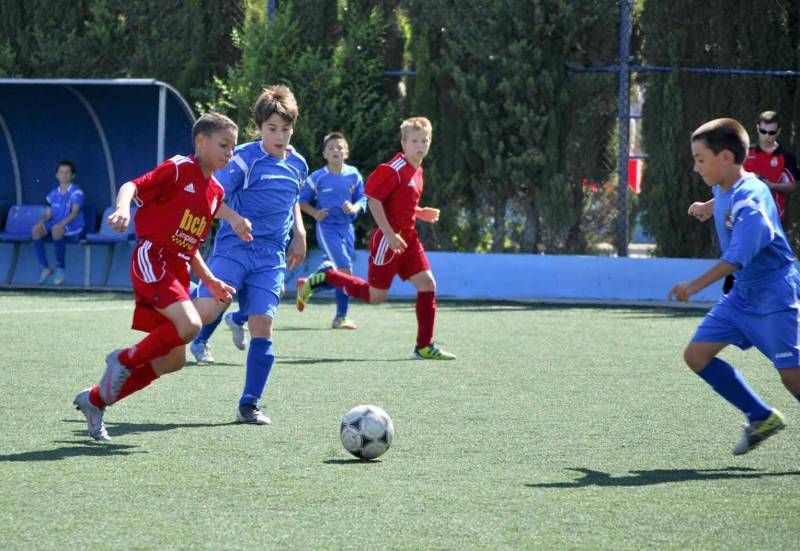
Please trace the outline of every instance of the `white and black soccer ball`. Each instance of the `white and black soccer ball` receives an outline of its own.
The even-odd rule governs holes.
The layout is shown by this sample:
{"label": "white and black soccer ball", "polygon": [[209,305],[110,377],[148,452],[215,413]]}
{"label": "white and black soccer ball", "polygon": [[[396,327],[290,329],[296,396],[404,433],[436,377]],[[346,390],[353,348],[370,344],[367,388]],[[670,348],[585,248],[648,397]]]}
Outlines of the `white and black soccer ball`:
{"label": "white and black soccer ball", "polygon": [[382,408],[372,405],[358,405],[346,413],[341,422],[340,431],[341,442],[346,450],[360,459],[374,459],[380,456],[388,450],[392,442],[394,431],[392,420]]}

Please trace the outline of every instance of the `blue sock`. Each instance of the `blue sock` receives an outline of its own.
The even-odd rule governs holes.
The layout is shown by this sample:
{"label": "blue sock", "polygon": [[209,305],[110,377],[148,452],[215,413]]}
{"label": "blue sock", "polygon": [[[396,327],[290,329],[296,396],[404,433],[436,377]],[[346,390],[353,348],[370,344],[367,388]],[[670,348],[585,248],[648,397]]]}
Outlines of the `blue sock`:
{"label": "blue sock", "polygon": [[335,293],[336,299],[336,318],[344,318],[347,316],[349,304],[349,296],[341,290],[337,289]]}
{"label": "blue sock", "polygon": [[42,268],[48,268],[48,263],[45,251],[44,239],[38,239],[34,241],[34,247],[39,263]]}
{"label": "blue sock", "polygon": [[63,269],[65,268],[65,259],[66,243],[64,239],[53,240],[55,252],[56,260],[56,267]]}
{"label": "blue sock", "polygon": [[208,324],[204,324],[197,336],[194,340],[195,343],[200,342],[208,342],[215,330],[222,320],[223,314],[220,314],[216,319]]}
{"label": "blue sock", "polygon": [[244,325],[248,320],[248,315],[241,312],[241,311],[237,311],[231,314],[232,320],[238,325]]}
{"label": "blue sock", "polygon": [[721,396],[745,414],[750,422],[765,420],[771,413],[771,409],[749,386],[741,375],[727,362],[715,357],[697,374],[704,380]]}
{"label": "blue sock", "polygon": [[266,338],[257,337],[251,339],[247,356],[245,384],[243,393],[240,399],[239,405],[256,405],[260,399],[266,386],[269,375],[275,360],[275,358],[272,348],[272,341]]}

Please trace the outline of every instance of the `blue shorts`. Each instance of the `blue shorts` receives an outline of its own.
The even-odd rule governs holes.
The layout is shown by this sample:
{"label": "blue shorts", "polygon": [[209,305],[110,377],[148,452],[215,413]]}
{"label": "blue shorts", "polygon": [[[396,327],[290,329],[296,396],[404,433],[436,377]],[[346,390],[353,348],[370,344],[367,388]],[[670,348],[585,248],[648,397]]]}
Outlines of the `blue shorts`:
{"label": "blue shorts", "polygon": [[[798,304],[798,291],[800,287],[800,280],[795,273],[778,280],[757,288],[737,288],[738,281],[730,294],[715,305],[704,318],[693,337],[691,342],[708,342],[733,344],[743,350],[754,346],[773,362],[777,369],[800,366],[800,304]],[[763,312],[743,310],[737,306],[740,302],[738,295],[752,295],[758,293],[761,297],[747,297],[759,300],[760,304],[783,305],[780,309]]]}
{"label": "blue shorts", "polygon": [[355,252],[355,236],[352,224],[342,225],[330,225],[326,226],[318,223],[316,226],[316,234],[318,243],[324,252],[327,259],[331,261],[339,269],[343,268],[351,270]]}
{"label": "blue shorts", "polygon": [[[215,252],[207,263],[211,271],[215,276],[236,289],[239,311],[248,315],[265,315],[274,319],[279,303],[285,276],[286,263],[284,250],[244,246],[220,252]],[[204,285],[200,284],[197,296],[210,297],[210,293]]]}

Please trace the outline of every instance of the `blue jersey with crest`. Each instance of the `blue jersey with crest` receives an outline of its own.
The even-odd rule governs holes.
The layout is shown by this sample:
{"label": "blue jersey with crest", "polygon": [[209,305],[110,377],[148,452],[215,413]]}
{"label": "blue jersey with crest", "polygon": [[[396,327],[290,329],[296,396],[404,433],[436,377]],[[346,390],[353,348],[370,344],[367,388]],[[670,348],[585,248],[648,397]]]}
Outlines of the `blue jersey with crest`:
{"label": "blue jersey with crest", "polygon": [[349,215],[342,210],[343,202],[348,201],[362,210],[366,209],[367,198],[364,194],[364,185],[362,176],[356,168],[350,165],[344,164],[340,174],[331,173],[327,167],[317,170],[310,175],[300,193],[300,203],[316,203],[316,209],[328,209],[327,216],[318,224],[329,225],[344,225],[351,224],[358,214]]}
{"label": "blue jersey with crest", "polygon": [[759,179],[752,174],[737,181],[730,189],[723,193],[718,186],[714,186],[714,220],[722,252],[721,259],[741,268],[736,273],[736,284],[745,286],[760,283],[778,273],[783,275],[793,264],[795,258],[782,227],[774,200],[768,187]]}
{"label": "blue jersey with crest", "polygon": [[[51,226],[65,219],[71,212],[74,205],[83,206],[84,202],[84,193],[77,185],[70,183],[63,195],[58,186],[47,194],[46,200],[51,210],[51,216],[48,222]],[[85,224],[83,213],[80,213],[65,226],[65,235],[73,235],[81,232]]]}
{"label": "blue jersey with crest", "polygon": [[[254,240],[251,246],[279,249],[285,248],[294,219],[294,207],[308,172],[308,166],[304,158],[291,147],[287,147],[287,157],[281,160],[272,156],[263,149],[261,141],[242,144],[236,148],[232,159],[226,167],[215,173],[215,177],[225,190],[226,204],[237,213],[251,221]],[[244,245],[229,224],[223,221],[215,238],[215,253]]]}

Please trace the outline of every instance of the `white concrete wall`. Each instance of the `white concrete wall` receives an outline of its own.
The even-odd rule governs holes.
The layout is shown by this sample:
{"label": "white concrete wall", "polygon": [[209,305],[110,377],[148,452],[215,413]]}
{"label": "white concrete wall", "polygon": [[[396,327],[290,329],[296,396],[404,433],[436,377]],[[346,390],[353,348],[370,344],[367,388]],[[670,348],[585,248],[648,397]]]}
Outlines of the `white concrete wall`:
{"label": "white concrete wall", "polygon": [[[666,301],[668,291],[675,283],[692,279],[712,266],[717,261],[712,259],[644,259],[585,256],[515,254],[484,254],[441,252],[428,252],[437,283],[439,296],[458,299],[599,302],[611,302],[657,304]],[[322,257],[320,251],[311,251],[308,260],[287,280],[287,288],[293,291],[295,277],[309,273],[319,265]],[[723,283],[719,282],[692,298],[691,303],[698,306],[705,306],[719,299]],[[397,279],[390,292],[390,297],[399,298],[413,297],[415,293],[413,286]],[[358,250],[354,273],[362,277],[366,277],[368,252]]]}

